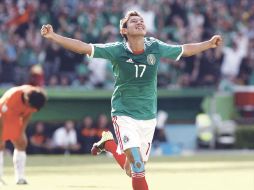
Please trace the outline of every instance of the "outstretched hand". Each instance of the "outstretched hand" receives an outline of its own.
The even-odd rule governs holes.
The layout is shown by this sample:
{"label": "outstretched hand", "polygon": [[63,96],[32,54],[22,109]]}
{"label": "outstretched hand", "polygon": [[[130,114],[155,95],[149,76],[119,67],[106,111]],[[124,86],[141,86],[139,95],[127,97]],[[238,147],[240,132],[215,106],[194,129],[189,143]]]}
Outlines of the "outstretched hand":
{"label": "outstretched hand", "polygon": [[53,29],[52,25],[48,24],[47,25],[43,25],[41,29],[41,35],[46,38],[51,38],[54,32]]}
{"label": "outstretched hand", "polygon": [[215,35],[209,40],[211,44],[211,48],[216,48],[222,44],[222,37],[219,35]]}

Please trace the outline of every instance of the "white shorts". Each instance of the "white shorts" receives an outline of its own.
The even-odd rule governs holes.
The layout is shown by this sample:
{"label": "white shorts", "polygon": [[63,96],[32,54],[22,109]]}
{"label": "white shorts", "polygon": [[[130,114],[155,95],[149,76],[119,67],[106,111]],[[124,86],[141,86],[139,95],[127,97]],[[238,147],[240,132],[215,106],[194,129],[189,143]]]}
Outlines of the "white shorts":
{"label": "white shorts", "polygon": [[139,147],[141,152],[143,161],[147,162],[151,150],[152,142],[156,125],[156,119],[146,120],[137,120],[127,116],[113,116],[112,119],[115,132],[118,142],[118,144],[117,153],[121,154],[127,149],[135,147]]}

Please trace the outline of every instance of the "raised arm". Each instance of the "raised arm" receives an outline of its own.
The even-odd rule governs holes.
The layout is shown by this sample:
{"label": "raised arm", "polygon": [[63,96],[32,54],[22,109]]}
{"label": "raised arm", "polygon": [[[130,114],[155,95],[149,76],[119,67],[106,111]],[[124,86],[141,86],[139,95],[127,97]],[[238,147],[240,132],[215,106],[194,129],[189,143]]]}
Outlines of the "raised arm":
{"label": "raised arm", "polygon": [[215,48],[221,45],[222,43],[222,37],[219,35],[214,35],[210,40],[198,43],[194,43],[186,44],[183,45],[183,56],[186,57],[190,56],[195,55],[203,51],[207,50],[211,48]]}
{"label": "raised arm", "polygon": [[80,54],[86,54],[91,55],[92,50],[92,46],[79,40],[74,39],[65,37],[55,33],[53,30],[53,28],[51,25],[47,24],[48,25],[43,25],[41,29],[41,35],[46,38],[54,42],[67,49]]}

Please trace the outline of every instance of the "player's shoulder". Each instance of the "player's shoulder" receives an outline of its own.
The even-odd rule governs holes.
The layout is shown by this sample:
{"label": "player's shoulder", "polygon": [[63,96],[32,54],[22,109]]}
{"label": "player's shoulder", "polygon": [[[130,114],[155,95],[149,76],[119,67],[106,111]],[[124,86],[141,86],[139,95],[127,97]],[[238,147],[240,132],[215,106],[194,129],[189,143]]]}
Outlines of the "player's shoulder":
{"label": "player's shoulder", "polygon": [[148,48],[153,50],[154,51],[158,51],[158,47],[160,42],[159,40],[153,37],[145,37],[145,41],[144,39],[145,43],[145,46]]}
{"label": "player's shoulder", "polygon": [[9,96],[11,96],[17,93],[18,92],[22,91],[22,86],[24,85],[20,86],[16,86],[12,87],[5,91],[5,94]]}
{"label": "player's shoulder", "polygon": [[157,43],[158,41],[159,40],[153,37],[145,37],[145,44],[148,46],[150,46]]}
{"label": "player's shoulder", "polygon": [[22,86],[15,86],[17,87],[13,87],[6,91],[2,97],[1,100],[4,102],[8,101],[8,105],[11,106],[9,105],[14,105],[14,107],[17,103],[18,102],[22,99],[20,98],[23,93],[23,91]]}

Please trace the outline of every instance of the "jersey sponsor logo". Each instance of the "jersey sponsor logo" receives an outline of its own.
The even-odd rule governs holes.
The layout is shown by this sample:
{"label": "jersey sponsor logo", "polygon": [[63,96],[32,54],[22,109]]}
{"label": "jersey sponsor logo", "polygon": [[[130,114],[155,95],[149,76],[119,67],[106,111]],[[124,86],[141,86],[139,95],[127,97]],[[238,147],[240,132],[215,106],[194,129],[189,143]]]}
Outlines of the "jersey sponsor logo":
{"label": "jersey sponsor logo", "polygon": [[147,57],[147,63],[150,65],[154,65],[156,63],[156,59],[154,55],[153,54],[149,54]]}
{"label": "jersey sponsor logo", "polygon": [[134,62],[130,57],[126,62],[130,63],[134,63]]}
{"label": "jersey sponsor logo", "polygon": [[123,142],[126,144],[128,141],[129,143],[129,137],[125,135],[123,138]]}

